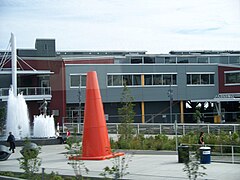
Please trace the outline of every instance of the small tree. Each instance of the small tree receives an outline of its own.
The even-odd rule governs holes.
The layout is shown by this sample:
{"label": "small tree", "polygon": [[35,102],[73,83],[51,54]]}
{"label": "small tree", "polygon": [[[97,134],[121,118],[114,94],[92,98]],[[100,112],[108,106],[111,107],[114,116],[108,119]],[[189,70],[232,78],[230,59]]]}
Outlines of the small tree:
{"label": "small tree", "polygon": [[34,179],[35,175],[35,173],[39,171],[39,167],[41,166],[41,160],[38,156],[40,153],[41,148],[39,147],[37,147],[36,149],[32,149],[28,148],[31,147],[31,143],[29,139],[27,137],[24,141],[24,146],[21,152],[23,156],[24,157],[19,158],[18,160],[20,165],[20,169],[23,169],[25,173],[26,178],[29,179]]}
{"label": "small tree", "polygon": [[195,122],[200,123],[202,118],[202,115],[199,109],[196,109],[194,115],[193,113],[193,118]]}
{"label": "small tree", "polygon": [[189,179],[190,180],[196,180],[198,176],[202,177],[207,174],[203,172],[199,172],[199,169],[202,168],[204,170],[207,168],[199,163],[201,162],[199,161],[200,157],[199,153],[197,150],[194,155],[190,155],[189,161],[184,161],[184,165],[185,165],[183,169],[184,172],[186,172]]}
{"label": "small tree", "polygon": [[[85,165],[83,161],[79,159],[75,159],[71,157],[78,157],[82,156],[82,150],[81,141],[77,136],[77,130],[75,127],[74,130],[73,136],[69,137],[67,140],[67,146],[64,148],[68,150],[68,154],[67,152],[66,157],[68,159],[68,163],[73,169],[77,180],[78,179],[83,179],[82,172],[82,168],[87,174],[89,171],[89,170]],[[69,159],[72,158],[71,160]]]}
{"label": "small tree", "polygon": [[120,179],[124,177],[126,175],[130,173],[127,171],[130,160],[131,162],[132,154],[126,154],[128,155],[120,156],[116,157],[112,159],[112,167],[107,166],[102,170],[105,172],[99,174],[107,179],[109,175],[110,176],[114,179]]}
{"label": "small tree", "polygon": [[134,100],[132,96],[131,95],[130,91],[125,84],[122,94],[121,101],[121,106],[123,107],[118,108],[118,113],[121,119],[121,123],[119,126],[120,141],[121,139],[125,139],[123,140],[128,141],[132,139],[132,135],[134,134],[134,130],[132,125],[131,127],[131,123],[135,122],[134,121],[134,119],[135,113],[133,109],[135,105],[131,102]]}

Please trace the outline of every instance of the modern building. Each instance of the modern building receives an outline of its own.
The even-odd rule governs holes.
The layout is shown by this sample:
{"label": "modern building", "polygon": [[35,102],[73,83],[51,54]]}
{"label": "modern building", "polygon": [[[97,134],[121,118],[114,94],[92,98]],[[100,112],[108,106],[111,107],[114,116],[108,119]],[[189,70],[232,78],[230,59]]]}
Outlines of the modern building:
{"label": "modern building", "polygon": [[[240,51],[172,51],[167,54],[149,54],[145,51],[56,51],[54,39],[36,39],[35,49],[17,49],[18,63],[17,78],[18,93],[22,92],[27,102],[29,110],[30,118],[33,119],[33,115],[40,113],[39,108],[44,99],[48,101],[48,106],[49,114],[53,114],[57,122],[68,121],[79,122],[79,115],[83,120],[85,97],[86,75],[88,71],[97,71],[99,84],[107,122],[119,122],[118,113],[118,109],[120,105],[124,83],[127,86],[134,100],[136,116],[134,121],[140,123],[152,123],[173,122],[176,120],[179,122],[195,122],[194,115],[197,108],[201,113],[201,121],[222,123],[225,122],[236,122],[240,115]],[[11,84],[11,63],[9,63],[11,56],[11,51],[0,51],[0,101],[1,107],[5,107],[8,95],[8,90]]]}

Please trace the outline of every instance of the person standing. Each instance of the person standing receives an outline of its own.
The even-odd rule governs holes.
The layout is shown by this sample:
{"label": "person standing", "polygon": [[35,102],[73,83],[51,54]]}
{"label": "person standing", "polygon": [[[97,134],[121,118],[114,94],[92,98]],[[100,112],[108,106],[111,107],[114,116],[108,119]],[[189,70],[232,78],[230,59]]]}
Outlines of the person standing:
{"label": "person standing", "polygon": [[203,146],[204,145],[204,141],[203,136],[204,136],[204,132],[201,132],[199,138],[199,142],[197,143]]}
{"label": "person standing", "polygon": [[67,138],[69,138],[71,134],[69,129],[68,129],[66,134],[67,136]]}
{"label": "person standing", "polygon": [[15,138],[13,134],[11,133],[13,132],[9,132],[9,135],[7,139],[7,142],[9,142],[10,146],[9,152],[10,151],[12,150],[12,153],[16,152],[14,151],[15,149]]}

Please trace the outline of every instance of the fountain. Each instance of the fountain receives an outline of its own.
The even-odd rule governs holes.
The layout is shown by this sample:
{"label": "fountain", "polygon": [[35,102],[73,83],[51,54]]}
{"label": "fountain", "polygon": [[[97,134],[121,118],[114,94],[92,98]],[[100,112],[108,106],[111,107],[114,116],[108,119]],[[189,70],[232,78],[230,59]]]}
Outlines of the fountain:
{"label": "fountain", "polygon": [[34,116],[34,121],[33,132],[33,136],[36,137],[41,137],[39,138],[48,137],[55,137],[55,127],[53,115],[50,116],[46,115],[47,116],[43,115],[38,115],[40,116]]}
{"label": "fountain", "polygon": [[16,139],[21,139],[25,137],[29,137],[30,135],[30,127],[29,122],[28,109],[24,98],[22,94],[20,94],[16,97],[14,96],[12,87],[11,89],[10,87],[9,94],[7,108],[7,114],[6,129],[7,133],[11,131],[14,135]]}
{"label": "fountain", "polygon": [[[35,116],[34,117],[33,135],[31,136],[30,129],[30,123],[27,105],[22,93],[17,94],[17,55],[15,38],[12,32],[10,42],[12,50],[11,52],[12,58],[11,62],[12,76],[12,84],[9,90],[9,94],[7,104],[7,108],[6,131],[6,137],[10,131],[15,137],[16,141],[16,145],[23,145],[23,138],[32,136],[31,137],[31,141],[36,141],[41,144],[47,144],[60,143],[55,139],[50,139],[47,141],[40,139],[35,138],[44,138],[55,137],[55,129],[54,120],[53,116],[47,116],[46,111],[47,113],[47,102],[45,99],[43,104],[40,108],[40,110],[43,106],[44,111],[43,115]],[[6,160],[9,156],[6,140],[1,140],[0,138],[0,160]]]}
{"label": "fountain", "polygon": [[[7,132],[12,132],[14,135],[16,139],[21,139],[25,137],[30,137],[31,134],[33,138],[44,138],[55,137],[55,127],[53,115],[51,116],[46,115],[46,106],[43,106],[44,110],[44,114],[39,115],[34,117],[33,133],[31,133],[30,132],[30,124],[27,105],[25,99],[24,99],[22,94],[20,94],[16,97],[14,96],[12,88],[10,88],[9,93],[7,111],[7,117],[6,128]],[[44,104],[46,104],[46,101],[44,101]]]}

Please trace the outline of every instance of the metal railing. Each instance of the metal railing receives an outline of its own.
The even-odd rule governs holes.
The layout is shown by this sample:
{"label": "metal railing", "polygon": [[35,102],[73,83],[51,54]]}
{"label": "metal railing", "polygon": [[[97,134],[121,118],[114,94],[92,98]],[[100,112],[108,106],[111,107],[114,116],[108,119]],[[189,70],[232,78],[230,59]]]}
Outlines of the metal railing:
{"label": "metal railing", "polygon": [[[40,95],[51,95],[51,87],[21,87],[17,88],[17,93],[20,94],[20,93],[24,95],[25,96]],[[8,96],[9,94],[9,88],[0,88],[0,97]]]}
{"label": "metal railing", "polygon": [[[200,131],[198,130],[205,131],[203,132],[210,134],[208,133],[218,134],[221,132],[232,132],[240,133],[240,124],[200,124],[194,123],[196,124],[178,123],[177,124],[171,123],[160,123],[156,124],[152,123],[147,124],[137,123],[133,123],[131,124],[135,130],[136,134],[147,134],[152,135],[156,134],[175,135],[175,128],[177,125],[177,134],[180,135],[184,135],[190,132],[195,131]],[[77,133],[82,133],[83,123],[64,123],[63,121],[63,133],[67,127],[72,133],[75,127],[77,131]],[[120,123],[107,123],[108,133],[111,134],[119,134],[118,130],[119,128]]]}
{"label": "metal railing", "polygon": [[[214,162],[234,163],[232,164],[238,163],[239,165],[240,161],[240,146],[234,145],[221,145],[208,144],[204,145],[211,148],[211,161]],[[195,151],[198,150],[199,146],[199,144],[185,144],[188,145],[190,147],[190,151],[192,151],[194,149]]]}

